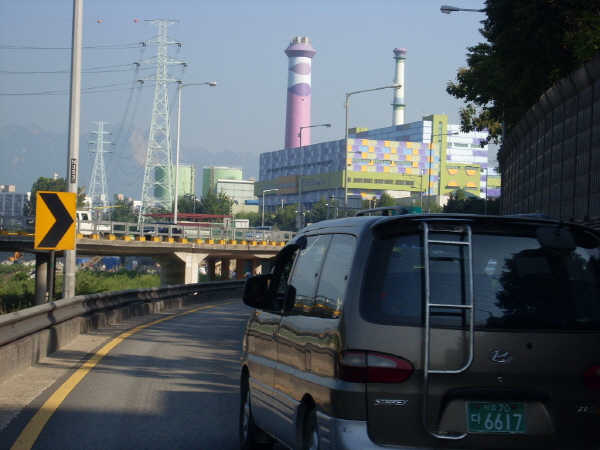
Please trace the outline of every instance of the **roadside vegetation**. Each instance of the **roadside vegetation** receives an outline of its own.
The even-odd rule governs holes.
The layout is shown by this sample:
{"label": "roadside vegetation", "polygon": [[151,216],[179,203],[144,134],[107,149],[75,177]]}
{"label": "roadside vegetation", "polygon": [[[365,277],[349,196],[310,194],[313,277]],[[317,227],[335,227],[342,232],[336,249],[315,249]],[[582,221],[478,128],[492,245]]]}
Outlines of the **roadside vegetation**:
{"label": "roadside vegetation", "polygon": [[[160,286],[159,274],[155,273],[144,273],[136,271],[121,270],[117,272],[87,271],[76,272],[76,295],[81,295],[104,292],[111,292],[132,289],[142,289]],[[0,315],[5,314],[34,306],[35,290],[35,279],[30,279],[28,274],[32,268],[19,264],[0,265]],[[62,289],[62,274],[57,274],[54,300],[59,300]]]}

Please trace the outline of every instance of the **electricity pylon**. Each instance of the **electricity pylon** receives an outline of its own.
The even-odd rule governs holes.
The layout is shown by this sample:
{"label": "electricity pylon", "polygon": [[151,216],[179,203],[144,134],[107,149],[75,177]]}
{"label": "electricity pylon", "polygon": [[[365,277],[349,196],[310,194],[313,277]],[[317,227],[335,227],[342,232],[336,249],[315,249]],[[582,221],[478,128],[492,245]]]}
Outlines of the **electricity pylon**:
{"label": "electricity pylon", "polygon": [[139,81],[150,80],[156,80],[156,85],[154,99],[152,119],[143,185],[141,204],[139,215],[139,222],[144,221],[146,215],[156,208],[168,211],[172,210],[173,204],[173,185],[170,128],[167,86],[169,82],[181,81],[167,74],[167,69],[169,65],[185,63],[170,57],[167,54],[169,44],[181,44],[166,35],[166,28],[179,22],[175,20],[150,20],[146,22],[159,27],[159,35],[143,43],[158,43],[158,55],[140,62],[141,63],[157,63],[157,73]]}
{"label": "electricity pylon", "polygon": [[106,207],[108,203],[107,185],[103,153],[110,153],[110,151],[104,150],[104,144],[113,144],[109,142],[104,141],[104,134],[112,134],[104,130],[104,125],[110,122],[92,122],[98,124],[98,131],[91,133],[97,135],[97,141],[89,141],[89,144],[96,144],[96,150],[90,150],[90,152],[96,154],[93,169],[92,176],[90,184],[89,195],[91,199],[91,207]]}

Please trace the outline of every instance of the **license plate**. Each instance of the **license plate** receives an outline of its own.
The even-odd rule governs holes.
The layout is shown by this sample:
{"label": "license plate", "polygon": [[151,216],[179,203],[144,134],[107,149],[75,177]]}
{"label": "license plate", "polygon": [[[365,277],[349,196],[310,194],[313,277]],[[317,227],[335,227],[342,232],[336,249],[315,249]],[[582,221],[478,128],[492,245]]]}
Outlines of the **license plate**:
{"label": "license plate", "polygon": [[525,433],[526,413],[524,403],[483,402],[467,402],[467,430],[471,433]]}

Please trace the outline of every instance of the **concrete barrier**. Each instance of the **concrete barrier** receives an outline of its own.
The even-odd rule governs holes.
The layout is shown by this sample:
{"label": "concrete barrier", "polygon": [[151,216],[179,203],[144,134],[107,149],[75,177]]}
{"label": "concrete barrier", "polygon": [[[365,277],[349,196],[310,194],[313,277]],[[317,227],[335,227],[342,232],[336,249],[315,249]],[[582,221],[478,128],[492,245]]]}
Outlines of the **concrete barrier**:
{"label": "concrete barrier", "polygon": [[74,297],[0,316],[0,382],[20,373],[78,338],[80,334],[96,330],[134,317],[156,313],[164,310],[228,298],[241,297],[244,281],[227,281],[137,290],[131,290]]}

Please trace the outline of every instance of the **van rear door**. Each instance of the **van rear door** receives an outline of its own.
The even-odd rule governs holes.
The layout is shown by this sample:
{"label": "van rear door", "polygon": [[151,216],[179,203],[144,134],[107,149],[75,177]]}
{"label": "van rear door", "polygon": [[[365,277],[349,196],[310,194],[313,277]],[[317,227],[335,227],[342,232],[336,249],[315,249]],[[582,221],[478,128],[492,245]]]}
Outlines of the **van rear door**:
{"label": "van rear door", "polygon": [[[369,323],[360,334],[366,349],[407,359],[415,367],[414,373],[404,383],[386,383],[376,379],[367,381],[367,401],[369,436],[381,445],[431,446],[436,440],[454,447],[479,449],[494,448],[535,448],[558,449],[598,448],[600,415],[586,411],[600,411],[600,300],[599,254],[597,248],[581,243],[575,250],[543,248],[533,234],[473,234],[474,347],[473,360],[463,372],[459,370],[470,358],[468,309],[437,308],[430,313],[430,352],[425,352],[425,263],[430,265],[431,303],[453,305],[467,302],[468,280],[465,276],[467,260],[461,246],[430,245],[431,259],[426,262],[423,256],[424,243],[421,233],[383,236],[375,244],[365,279],[360,313]],[[424,375],[425,358],[429,358],[431,373]],[[440,233],[439,240],[463,238]]]}

